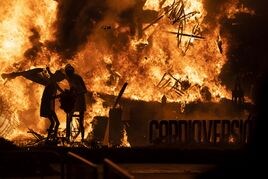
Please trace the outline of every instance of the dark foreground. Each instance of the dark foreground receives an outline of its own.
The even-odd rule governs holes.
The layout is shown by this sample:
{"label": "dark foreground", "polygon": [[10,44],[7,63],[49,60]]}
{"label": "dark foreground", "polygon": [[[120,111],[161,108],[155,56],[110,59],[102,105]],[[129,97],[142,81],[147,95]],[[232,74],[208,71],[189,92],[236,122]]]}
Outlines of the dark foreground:
{"label": "dark foreground", "polygon": [[181,178],[185,179],[192,178],[240,178],[245,176],[255,178],[258,174],[255,169],[258,165],[255,163],[254,155],[246,149],[199,149],[159,148],[110,148],[90,149],[82,147],[77,148],[57,147],[46,147],[38,148],[19,148],[0,151],[1,164],[0,165],[0,178],[134,178]]}

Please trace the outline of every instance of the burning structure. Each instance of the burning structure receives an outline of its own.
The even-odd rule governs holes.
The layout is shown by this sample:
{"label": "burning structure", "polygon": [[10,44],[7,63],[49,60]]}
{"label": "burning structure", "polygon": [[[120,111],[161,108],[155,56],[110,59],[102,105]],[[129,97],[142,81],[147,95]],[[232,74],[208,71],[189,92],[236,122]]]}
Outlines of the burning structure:
{"label": "burning structure", "polygon": [[[108,116],[109,110],[122,85],[127,81],[129,85],[124,94],[123,107],[131,108],[130,100],[134,106],[146,104],[160,105],[164,95],[167,102],[174,104],[169,110],[167,116],[172,117],[187,112],[187,107],[191,102],[206,103],[219,103],[224,99],[231,100],[231,88],[221,82],[220,77],[224,64],[228,61],[230,41],[229,34],[223,30],[222,21],[231,19],[241,12],[247,14],[253,15],[254,11],[243,6],[239,0],[228,0],[220,3],[220,7],[207,0],[120,0],[106,0],[103,4],[97,1],[49,0],[40,1],[36,0],[14,0],[1,2],[0,14],[0,55],[1,73],[13,71],[19,71],[35,67],[43,67],[47,65],[54,71],[63,67],[68,63],[72,63],[84,79],[89,92],[87,98],[88,106],[85,116],[85,133],[89,134],[92,130],[92,120],[97,116]],[[38,115],[42,88],[36,84],[17,78],[11,81],[6,81],[2,79],[0,93],[0,135],[11,140],[26,137],[28,127],[44,134],[47,124]],[[60,129],[65,127],[65,114],[58,108],[57,113],[61,121]],[[143,115],[151,119],[157,116],[149,112]],[[68,88],[66,81],[59,84],[62,88]],[[245,101],[250,102],[249,93],[246,93]],[[142,126],[138,125],[134,127],[136,131]],[[216,9],[211,10],[211,6]]]}

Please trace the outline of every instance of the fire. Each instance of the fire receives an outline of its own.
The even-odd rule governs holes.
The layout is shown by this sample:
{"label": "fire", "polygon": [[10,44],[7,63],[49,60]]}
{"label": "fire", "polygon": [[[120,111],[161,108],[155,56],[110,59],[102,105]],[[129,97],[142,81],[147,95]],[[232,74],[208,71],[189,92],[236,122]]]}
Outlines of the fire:
{"label": "fire", "polygon": [[131,147],[130,143],[128,142],[128,138],[127,133],[125,127],[123,130],[123,138],[121,140],[121,146],[124,147]]}
{"label": "fire", "polygon": [[[141,9],[133,12],[132,22],[122,23],[120,16],[113,13],[120,13],[134,7],[139,1],[123,1],[124,6],[120,7],[109,0],[111,10],[107,10],[102,19],[98,21],[91,20],[94,25],[91,33],[87,37],[87,42],[79,47],[78,50],[69,62],[73,64],[77,72],[84,78],[88,90],[95,93],[103,93],[111,95],[117,95],[123,83],[127,81],[129,85],[123,96],[134,100],[159,101],[165,94],[169,101],[177,102],[183,105],[196,100],[204,100],[200,91],[202,90],[211,95],[211,101],[218,101],[222,98],[231,98],[231,92],[217,79],[222,67],[227,60],[228,44],[228,37],[220,37],[220,25],[212,26],[205,19],[207,13],[201,0],[147,0]],[[69,61],[47,46],[47,42],[55,40],[57,13],[60,7],[58,1],[48,0],[11,0],[0,2],[0,55],[1,73],[6,72],[25,70],[30,68],[50,66],[53,71],[64,66]],[[44,133],[47,122],[39,117],[39,108],[43,87],[18,77],[10,82],[2,80],[0,95],[1,104],[5,109],[1,107],[0,122],[0,135],[12,139],[21,131],[27,131],[27,128],[33,128],[39,132]],[[97,102],[88,107],[85,121],[87,134],[91,131],[90,121],[97,115],[108,115],[108,108],[103,107],[101,98],[96,94],[94,98]],[[254,13],[245,7],[238,8],[237,2],[230,1],[228,8],[224,9],[223,13],[231,15],[241,11]],[[58,111],[62,129],[64,128],[65,118],[63,113]],[[218,41],[219,36],[222,42],[220,54]],[[150,16],[150,21],[142,21],[143,17],[149,19]],[[143,14],[151,12],[148,17]]]}
{"label": "fire", "polygon": [[147,0],[144,5],[143,8],[145,10],[149,10],[147,9],[151,10],[154,10],[158,11],[159,9],[160,0]]}
{"label": "fire", "polygon": [[235,143],[235,139],[234,136],[229,136],[229,138],[228,142],[231,143]]}
{"label": "fire", "polygon": [[[54,1],[46,0],[41,2],[37,0],[12,0],[10,1],[1,1],[0,16],[0,60],[1,68],[0,72],[18,71],[40,66],[44,66],[47,60],[39,59],[38,58],[39,64],[35,64],[28,59],[24,58],[24,54],[33,44],[35,42],[28,39],[33,35],[31,29],[38,29],[40,35],[39,40],[40,44],[48,40],[53,39],[53,23],[56,18],[57,3]],[[25,134],[28,128],[34,128],[41,132],[42,132],[45,124],[44,120],[39,120],[39,108],[42,91],[42,87],[20,78],[16,78],[10,82],[1,80],[1,105],[5,107],[5,110],[1,110],[1,114],[0,118],[2,123],[1,128],[1,136],[3,136],[11,139],[19,135],[21,129]],[[43,53],[38,56],[43,56]],[[10,121],[7,124],[6,121]]]}
{"label": "fire", "polygon": [[255,15],[255,11],[249,8],[244,6],[243,4],[239,3],[239,0],[233,0],[232,3],[227,4],[227,8],[226,6],[227,12],[227,17],[229,18],[233,18],[231,19],[235,18],[236,15],[240,13],[247,13],[245,14]]}

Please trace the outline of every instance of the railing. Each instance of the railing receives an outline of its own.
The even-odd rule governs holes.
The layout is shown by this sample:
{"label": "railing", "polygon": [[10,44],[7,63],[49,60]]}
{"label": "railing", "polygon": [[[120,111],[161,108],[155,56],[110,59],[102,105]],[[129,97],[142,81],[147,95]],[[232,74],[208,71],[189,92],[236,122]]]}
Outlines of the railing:
{"label": "railing", "polygon": [[133,179],[134,177],[129,172],[113,162],[108,159],[104,159],[103,165],[97,165],[86,159],[72,152],[68,152],[67,155],[61,155],[54,151],[47,151],[33,150],[29,150],[17,151],[0,151],[0,178],[45,178],[50,177],[60,179],[100,179]]}
{"label": "railing", "polygon": [[68,158],[65,165],[65,171],[66,169],[65,175],[67,179],[78,179],[76,178],[83,179],[97,179],[98,177],[98,165],[97,165],[82,157],[72,152],[68,152]]}
{"label": "railing", "polygon": [[114,178],[119,179],[132,179],[135,177],[133,176],[127,171],[110,160],[108,159],[104,159],[104,162],[103,171],[104,169],[103,178],[106,179]]}

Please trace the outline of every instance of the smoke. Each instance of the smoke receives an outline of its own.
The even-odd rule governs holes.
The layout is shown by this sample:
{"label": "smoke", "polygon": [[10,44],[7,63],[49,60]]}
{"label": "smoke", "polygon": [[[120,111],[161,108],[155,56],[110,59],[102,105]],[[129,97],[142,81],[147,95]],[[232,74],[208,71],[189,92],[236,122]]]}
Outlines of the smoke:
{"label": "smoke", "polygon": [[267,7],[267,3],[260,1],[251,1],[245,0],[239,2],[242,3],[249,8],[255,10],[255,15],[251,15],[247,13],[238,13],[233,19],[229,19],[225,17],[222,17],[221,22],[222,30],[222,34],[228,34],[229,46],[228,55],[228,59],[227,63],[223,67],[220,77],[222,81],[228,88],[232,89],[238,79],[244,89],[247,96],[248,94],[251,98],[255,87],[263,73],[268,69],[266,46],[268,38],[267,31],[268,30],[266,25],[268,21],[267,10],[263,7]]}
{"label": "smoke", "polygon": [[216,0],[218,1],[212,0],[203,0],[203,4],[205,9],[206,9],[207,13],[205,18],[204,21],[208,23],[213,26],[219,25],[218,24],[218,18],[222,15],[224,15],[223,8],[230,0]]}
{"label": "smoke", "polygon": [[87,43],[99,43],[99,46],[107,46],[116,52],[120,49],[124,50],[120,47],[126,47],[130,41],[129,36],[139,35],[141,38],[142,32],[142,24],[150,22],[157,17],[157,12],[149,10],[142,10],[146,0],[107,0],[101,3],[96,0],[89,1],[85,0],[82,0],[78,2],[74,0],[64,0],[59,2],[58,6],[57,19],[55,26],[56,30],[55,35],[56,41],[47,42],[46,44],[51,51],[55,51],[61,55],[65,59],[73,58],[80,50],[84,48]]}
{"label": "smoke", "polygon": [[33,28],[30,30],[32,33],[33,34],[29,37],[30,43],[31,41],[32,47],[30,49],[26,50],[24,54],[25,58],[32,60],[34,60],[37,56],[38,54],[41,50],[42,43],[40,41],[40,35],[37,29]]}
{"label": "smoke", "polygon": [[73,0],[63,0],[59,2],[58,7],[57,20],[55,23],[56,31],[55,35],[57,40],[51,43],[50,44],[50,48],[60,53],[63,57],[68,58],[72,57],[85,42],[87,42],[88,37],[92,32],[96,23],[100,21],[103,17],[107,8],[107,3],[100,3],[96,0],[86,1],[88,0],[81,0],[77,1]]}
{"label": "smoke", "polygon": [[136,5],[136,1],[134,0],[106,0],[107,4],[109,8],[109,10],[114,12],[119,13],[123,11],[131,8],[134,7],[135,3]]}

